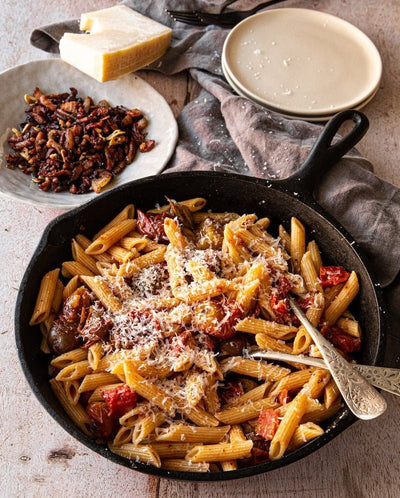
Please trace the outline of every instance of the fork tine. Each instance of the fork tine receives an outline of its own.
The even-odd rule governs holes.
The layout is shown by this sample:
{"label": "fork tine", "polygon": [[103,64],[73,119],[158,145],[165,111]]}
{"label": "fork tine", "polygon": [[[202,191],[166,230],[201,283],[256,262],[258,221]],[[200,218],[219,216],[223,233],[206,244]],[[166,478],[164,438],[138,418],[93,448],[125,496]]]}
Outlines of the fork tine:
{"label": "fork tine", "polygon": [[168,14],[176,21],[194,25],[199,25],[199,26],[203,25],[203,23],[194,11],[179,11],[167,10]]}
{"label": "fork tine", "polygon": [[224,28],[229,28],[237,24],[236,20],[232,18],[226,17],[229,14],[217,15],[200,13],[199,17],[203,23],[208,25],[211,24],[223,27]]}

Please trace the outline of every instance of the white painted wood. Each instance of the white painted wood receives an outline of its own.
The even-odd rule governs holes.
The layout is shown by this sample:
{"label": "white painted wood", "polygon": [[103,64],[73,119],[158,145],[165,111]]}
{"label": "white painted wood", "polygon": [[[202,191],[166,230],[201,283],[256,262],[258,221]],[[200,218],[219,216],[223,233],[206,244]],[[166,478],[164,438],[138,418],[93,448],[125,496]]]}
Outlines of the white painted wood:
{"label": "white painted wood", "polygon": [[[189,483],[168,481],[146,476],[109,462],[78,443],[51,419],[31,393],[19,366],[13,334],[13,317],[16,295],[20,280],[44,228],[59,212],[37,208],[1,198],[0,203],[0,488],[0,497],[47,497],[51,496],[96,497],[213,497],[233,498],[259,496],[274,498],[298,496],[322,498],[337,497],[359,497],[395,498],[400,496],[400,448],[399,399],[385,394],[389,407],[385,416],[370,422],[359,422],[319,451],[301,461],[268,474],[238,481],[219,483]],[[378,174],[400,186],[400,174],[398,168],[398,138],[400,134],[400,30],[400,3],[396,0],[375,1],[371,0],[315,0],[311,7],[342,16],[364,30],[378,46],[384,62],[384,76],[379,94],[365,109],[371,123],[371,129],[360,145],[360,151],[372,161]],[[29,35],[33,28],[55,21],[78,16],[80,12],[113,5],[114,0],[62,0],[27,2],[23,0],[2,0],[0,21],[1,46],[0,51],[0,71],[22,62],[47,56],[29,45]],[[169,78],[153,74],[143,76],[166,96],[177,114],[186,97],[187,79],[185,75]],[[284,2],[288,6],[310,7],[309,0]]]}

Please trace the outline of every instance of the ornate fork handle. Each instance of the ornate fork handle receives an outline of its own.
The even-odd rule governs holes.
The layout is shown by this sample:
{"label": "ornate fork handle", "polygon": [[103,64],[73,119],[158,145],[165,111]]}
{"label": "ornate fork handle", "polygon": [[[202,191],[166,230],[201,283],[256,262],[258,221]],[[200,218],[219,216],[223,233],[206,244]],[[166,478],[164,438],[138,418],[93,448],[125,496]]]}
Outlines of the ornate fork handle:
{"label": "ornate fork handle", "polygon": [[323,337],[320,333],[308,320],[293,299],[290,299],[290,303],[296,315],[312,338],[319,349],[341,393],[344,400],[352,412],[359,418],[365,420],[372,419],[382,414],[386,410],[387,406],[385,399],[335,350],[332,344]]}
{"label": "ornate fork handle", "polygon": [[[356,370],[367,380],[374,386],[395,395],[400,396],[400,369],[376,366],[363,365],[352,363],[351,367]],[[250,358],[261,358],[269,360],[274,360],[288,362],[296,362],[320,368],[328,369],[325,361],[319,358],[307,356],[290,354],[275,351],[265,350],[254,350],[249,352],[245,353],[245,357]]]}
{"label": "ornate fork handle", "polygon": [[377,387],[400,397],[400,369],[381,367],[352,364],[352,367],[360,372],[362,376],[372,384]]}

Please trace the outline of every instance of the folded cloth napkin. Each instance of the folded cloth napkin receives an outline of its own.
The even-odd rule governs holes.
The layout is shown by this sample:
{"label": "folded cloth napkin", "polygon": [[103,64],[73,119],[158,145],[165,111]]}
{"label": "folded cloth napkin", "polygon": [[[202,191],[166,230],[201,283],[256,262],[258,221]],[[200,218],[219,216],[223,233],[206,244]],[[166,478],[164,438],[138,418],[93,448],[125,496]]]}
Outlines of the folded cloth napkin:
{"label": "folded cloth napkin", "polygon": [[[174,74],[187,69],[202,88],[197,99],[187,104],[178,118],[180,137],[176,151],[165,172],[193,170],[222,170],[265,178],[276,179],[284,178],[295,172],[302,163],[320,132],[322,126],[298,120],[289,120],[242,97],[235,95],[222,77],[221,58],[222,46],[228,31],[215,26],[197,27],[173,22],[164,9],[203,9],[215,5],[210,1],[168,0],[128,0],[121,2],[166,25],[173,27],[173,37],[171,47],[165,56],[147,68],[167,74]],[[372,172],[372,165],[356,151],[352,150],[325,175],[314,193],[316,200],[343,225],[360,245],[369,259],[369,264],[381,286],[385,288],[385,297],[390,309],[391,328],[388,339],[393,342],[387,349],[390,353],[385,362],[400,366],[400,342],[395,333],[400,314],[400,191],[392,185],[376,177]],[[31,36],[31,44],[52,53],[58,52],[58,42],[65,31],[79,32],[78,20],[72,20],[36,29]]]}

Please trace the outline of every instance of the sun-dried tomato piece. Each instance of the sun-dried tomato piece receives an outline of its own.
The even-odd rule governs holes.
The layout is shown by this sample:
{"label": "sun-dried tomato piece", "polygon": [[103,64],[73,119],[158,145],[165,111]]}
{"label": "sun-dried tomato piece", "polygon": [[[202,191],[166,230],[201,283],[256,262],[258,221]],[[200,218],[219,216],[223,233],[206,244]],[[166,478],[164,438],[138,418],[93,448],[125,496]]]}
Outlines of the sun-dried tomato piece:
{"label": "sun-dried tomato piece", "polygon": [[333,286],[347,281],[350,275],[350,273],[346,271],[343,267],[339,266],[322,266],[320,269],[320,278],[322,287],[325,288]]}
{"label": "sun-dried tomato piece", "polygon": [[273,409],[263,409],[258,418],[257,424],[255,429],[255,433],[263,437],[267,440],[272,440],[279,426],[280,422],[277,412]]}
{"label": "sun-dried tomato piece", "polygon": [[334,326],[329,326],[326,324],[322,327],[321,332],[330,342],[344,353],[350,353],[355,352],[360,350],[361,346],[361,339],[359,338],[353,337],[345,333],[340,327],[333,325]]}
{"label": "sun-dried tomato piece", "polygon": [[114,418],[109,414],[109,410],[108,406],[104,403],[100,402],[90,403],[86,406],[86,411],[92,421],[92,431],[94,436],[103,439],[109,439],[113,432],[114,428]]}
{"label": "sun-dried tomato piece", "polygon": [[137,210],[137,228],[139,232],[147,236],[151,239],[160,242],[168,243],[169,241],[165,233],[164,228],[164,221],[167,217],[171,216],[167,213],[162,213],[158,214],[150,213],[145,213],[140,210]]}
{"label": "sun-dried tomato piece", "polygon": [[221,398],[223,401],[225,403],[231,400],[244,394],[244,390],[240,382],[229,382],[228,384],[221,389]]}
{"label": "sun-dried tomato piece", "polygon": [[263,449],[255,447],[253,447],[251,451],[252,459],[252,465],[257,465],[265,462],[269,460],[269,451],[267,451]]}
{"label": "sun-dried tomato piece", "polygon": [[137,395],[136,391],[132,390],[126,383],[113,389],[102,391],[101,395],[105,401],[109,409],[109,414],[112,418],[113,416],[118,418],[128,411],[136,406],[137,400]]}

